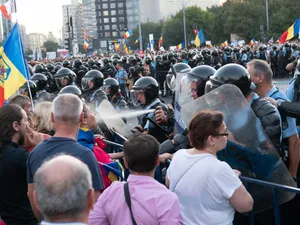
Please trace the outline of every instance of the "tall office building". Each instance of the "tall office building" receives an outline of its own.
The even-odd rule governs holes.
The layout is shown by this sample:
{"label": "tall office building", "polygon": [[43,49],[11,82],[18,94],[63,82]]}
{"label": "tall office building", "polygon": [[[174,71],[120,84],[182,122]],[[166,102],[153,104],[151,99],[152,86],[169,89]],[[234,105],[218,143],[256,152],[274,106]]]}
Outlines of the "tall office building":
{"label": "tall office building", "polygon": [[75,15],[75,17],[76,31],[77,31],[75,35],[76,35],[78,44],[83,45],[84,39],[84,28],[83,11],[83,7],[82,3],[78,3]]}
{"label": "tall office building", "polygon": [[[86,29],[87,32],[89,37],[91,40],[95,38],[95,39],[98,38],[97,28],[96,11],[96,5],[95,0],[82,0],[82,6],[83,24],[83,29]],[[91,45],[93,43],[90,43],[90,47]]]}
{"label": "tall office building", "polygon": [[63,19],[62,36],[63,40],[69,38],[69,34],[68,21],[70,22],[70,18],[72,17],[72,28],[70,25],[70,34],[72,35],[73,32],[73,44],[77,44],[78,43],[77,36],[77,29],[75,19],[76,15],[77,5],[78,1],[74,1],[76,0],[72,1],[73,4],[65,5],[62,6],[63,15]]}
{"label": "tall office building", "polygon": [[[141,24],[142,23],[153,22],[157,22],[163,19],[163,14],[164,12],[162,8],[163,4],[160,2],[164,0],[141,0],[140,7]],[[139,10],[138,6],[139,6],[138,0],[128,0],[126,1],[127,13],[128,27],[129,29],[133,29],[137,27],[139,22]]]}
{"label": "tall office building", "polygon": [[124,31],[127,26],[126,2],[126,1],[127,0],[96,0],[96,15],[98,35],[98,38],[104,40],[111,40],[120,38]]}
{"label": "tall office building", "polygon": [[44,34],[38,33],[31,33],[27,35],[28,39],[28,44],[30,49],[33,50],[39,49],[42,48],[44,43],[47,39],[47,38]]}

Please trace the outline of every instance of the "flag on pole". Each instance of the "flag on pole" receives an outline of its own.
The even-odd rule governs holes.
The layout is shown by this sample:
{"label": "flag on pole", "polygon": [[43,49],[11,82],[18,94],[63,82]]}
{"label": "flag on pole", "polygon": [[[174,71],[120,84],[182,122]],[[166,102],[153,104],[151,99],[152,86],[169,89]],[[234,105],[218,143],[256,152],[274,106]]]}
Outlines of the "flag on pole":
{"label": "flag on pole", "polygon": [[160,50],[161,45],[162,47],[163,41],[163,37],[161,36],[158,42],[158,47]]}
{"label": "flag on pole", "polygon": [[139,38],[138,37],[134,43],[135,44],[137,44],[139,42]]}
{"label": "flag on pole", "polygon": [[16,23],[12,29],[8,37],[0,49],[0,106],[3,105],[4,101],[8,99],[28,80],[28,69],[26,61],[24,56],[24,52],[21,40],[21,36],[20,36],[18,23]]}
{"label": "flag on pole", "polygon": [[196,36],[195,39],[195,43],[196,47],[198,47],[202,44],[205,43],[205,37],[202,29],[200,29],[200,30]]}
{"label": "flag on pole", "polygon": [[268,42],[269,44],[274,42],[273,36]]}
{"label": "flag on pole", "polygon": [[115,51],[118,52],[120,51],[120,44],[119,43],[115,43]]}
{"label": "flag on pole", "polygon": [[1,5],[0,8],[6,19],[8,20],[10,19],[10,15],[13,13],[16,13],[16,5],[15,0],[8,0],[5,4]]}
{"label": "flag on pole", "polygon": [[132,31],[129,29],[126,33],[125,32],[123,36],[124,38],[125,39],[126,39],[133,35]]}
{"label": "flag on pole", "polygon": [[177,50],[181,50],[181,49],[185,48],[185,46],[184,42],[180,43],[176,48]]}
{"label": "flag on pole", "polygon": [[124,43],[123,48],[123,53],[129,54],[129,51],[127,46],[126,43]]}
{"label": "flag on pole", "polygon": [[249,45],[253,45],[256,41],[255,38],[252,38],[249,44]]}
{"label": "flag on pole", "polygon": [[89,47],[89,42],[88,35],[86,29],[84,29],[84,42],[83,46],[85,50]]}
{"label": "flag on pole", "polygon": [[282,34],[280,38],[280,42],[283,43],[291,39],[297,35],[300,31],[300,17],[298,17],[298,19],[294,22],[292,26]]}

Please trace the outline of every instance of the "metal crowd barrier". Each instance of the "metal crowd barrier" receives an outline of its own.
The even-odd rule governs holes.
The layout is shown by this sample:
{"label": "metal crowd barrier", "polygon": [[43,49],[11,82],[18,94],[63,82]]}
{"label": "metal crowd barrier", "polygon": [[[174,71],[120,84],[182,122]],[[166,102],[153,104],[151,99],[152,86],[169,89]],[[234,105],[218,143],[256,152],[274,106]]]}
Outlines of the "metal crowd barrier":
{"label": "metal crowd barrier", "polygon": [[[273,203],[274,209],[275,221],[275,225],[281,225],[280,214],[277,194],[278,190],[282,190],[288,192],[292,192],[298,194],[300,194],[300,189],[284,185],[282,185],[270,182],[260,180],[246,177],[241,176],[240,178],[245,184],[247,188],[251,188],[251,183],[261,185],[267,187],[272,188]],[[253,212],[250,212],[249,217],[250,223],[248,224],[253,225],[254,225],[254,216]]]}

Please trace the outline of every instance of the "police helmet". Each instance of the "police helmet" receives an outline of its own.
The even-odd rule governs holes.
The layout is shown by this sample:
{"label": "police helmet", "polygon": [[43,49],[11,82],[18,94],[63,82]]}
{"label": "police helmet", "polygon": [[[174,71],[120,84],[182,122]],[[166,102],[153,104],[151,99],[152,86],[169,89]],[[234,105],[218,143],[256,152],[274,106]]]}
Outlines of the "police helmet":
{"label": "police helmet", "polygon": [[63,67],[59,65],[56,65],[53,70],[54,74],[58,72],[58,70],[59,70]]}
{"label": "police helmet", "polygon": [[144,64],[150,65],[152,61],[152,59],[148,56],[147,56],[144,61],[146,63]]}
{"label": "police helmet", "polygon": [[127,62],[127,57],[126,56],[122,56],[121,58],[121,62],[124,64],[128,63]]}
{"label": "police helmet", "polygon": [[30,95],[28,89],[28,85],[29,85],[32,98],[34,98],[36,96],[37,90],[36,84],[33,81],[29,80],[24,84],[24,85],[19,88],[19,90],[20,94],[25,95],[29,97]]}
{"label": "police helmet", "polygon": [[49,72],[53,71],[54,67],[55,66],[51,63],[48,63],[46,66],[46,67]]}
{"label": "police helmet", "polygon": [[158,82],[153,78],[148,76],[146,77],[142,77],[140,78],[135,82],[133,88],[132,86],[131,95],[132,103],[135,105],[139,105],[138,96],[138,95],[141,91],[144,95],[145,97],[145,104],[148,105],[154,101],[158,96],[159,92],[159,87]]}
{"label": "police helmet", "polygon": [[82,79],[81,83],[82,87],[82,90],[96,90],[103,86],[104,75],[99,71],[97,70],[90,70],[90,71],[86,73]]}
{"label": "police helmet", "polygon": [[59,90],[68,85],[69,85],[73,84],[76,80],[76,74],[71,70],[67,68],[62,68],[57,71],[57,72],[54,76],[55,82]]}
{"label": "police helmet", "polygon": [[31,82],[32,80],[36,85],[37,91],[45,90],[47,86],[48,82],[48,81],[47,77],[43,74],[39,73],[34,74],[31,78]]}
{"label": "police helmet", "polygon": [[55,66],[59,65],[59,66],[63,67],[63,64],[61,62],[57,62],[56,64],[55,62]]}
{"label": "police helmet", "polygon": [[72,67],[71,66],[70,62],[68,60],[64,60],[62,63],[63,67],[68,68]]}
{"label": "police helmet", "polygon": [[205,94],[211,91],[224,84],[232,84],[237,86],[245,96],[249,95],[253,90],[255,88],[254,84],[251,83],[250,75],[245,67],[241,66],[242,65],[230,63],[218,69],[215,73],[215,74],[210,77],[209,81],[206,82],[205,90]]}
{"label": "police helmet", "polygon": [[82,92],[81,91],[76,85],[69,85],[64,87],[60,90],[59,95],[62,94],[73,94],[79,96],[77,97],[81,97]]}
{"label": "police helmet", "polygon": [[112,55],[111,59],[114,60],[112,59],[116,59],[120,60],[121,58],[118,54],[114,54],[115,55]]}
{"label": "police helmet", "polygon": [[28,69],[30,77],[31,76],[34,74],[32,66],[29,64],[27,64]]}
{"label": "police helmet", "polygon": [[108,95],[112,96],[118,93],[119,93],[119,82],[114,78],[106,78],[103,83],[103,85],[102,90]]}
{"label": "police helmet", "polygon": [[187,74],[187,79],[191,81],[192,82],[196,82],[197,86],[197,94],[200,98],[200,96],[204,95],[205,91],[205,87],[206,81],[208,81],[210,76],[214,75],[216,71],[213,67],[206,65],[201,65],[194,68],[189,72]]}
{"label": "police helmet", "polygon": [[107,58],[103,58],[102,61],[104,65],[105,65],[109,63],[109,59]]}
{"label": "police helmet", "polygon": [[80,67],[82,64],[81,60],[79,59],[75,59],[73,63],[73,67],[76,68],[80,68]]}
{"label": "police helmet", "polygon": [[33,67],[33,72],[36,73],[43,73],[44,71],[44,69],[42,65],[38,64]]}

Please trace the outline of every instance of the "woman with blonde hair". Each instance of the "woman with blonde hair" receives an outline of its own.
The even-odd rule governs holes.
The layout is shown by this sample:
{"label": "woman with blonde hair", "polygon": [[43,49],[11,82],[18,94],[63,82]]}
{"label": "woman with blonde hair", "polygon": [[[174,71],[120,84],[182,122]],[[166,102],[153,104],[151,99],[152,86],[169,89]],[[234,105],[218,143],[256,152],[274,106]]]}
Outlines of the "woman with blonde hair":
{"label": "woman with blonde hair", "polygon": [[42,133],[47,134],[52,136],[54,133],[54,129],[53,124],[51,120],[52,103],[50,102],[40,102],[35,106],[34,111],[32,117],[32,128],[37,131]]}

